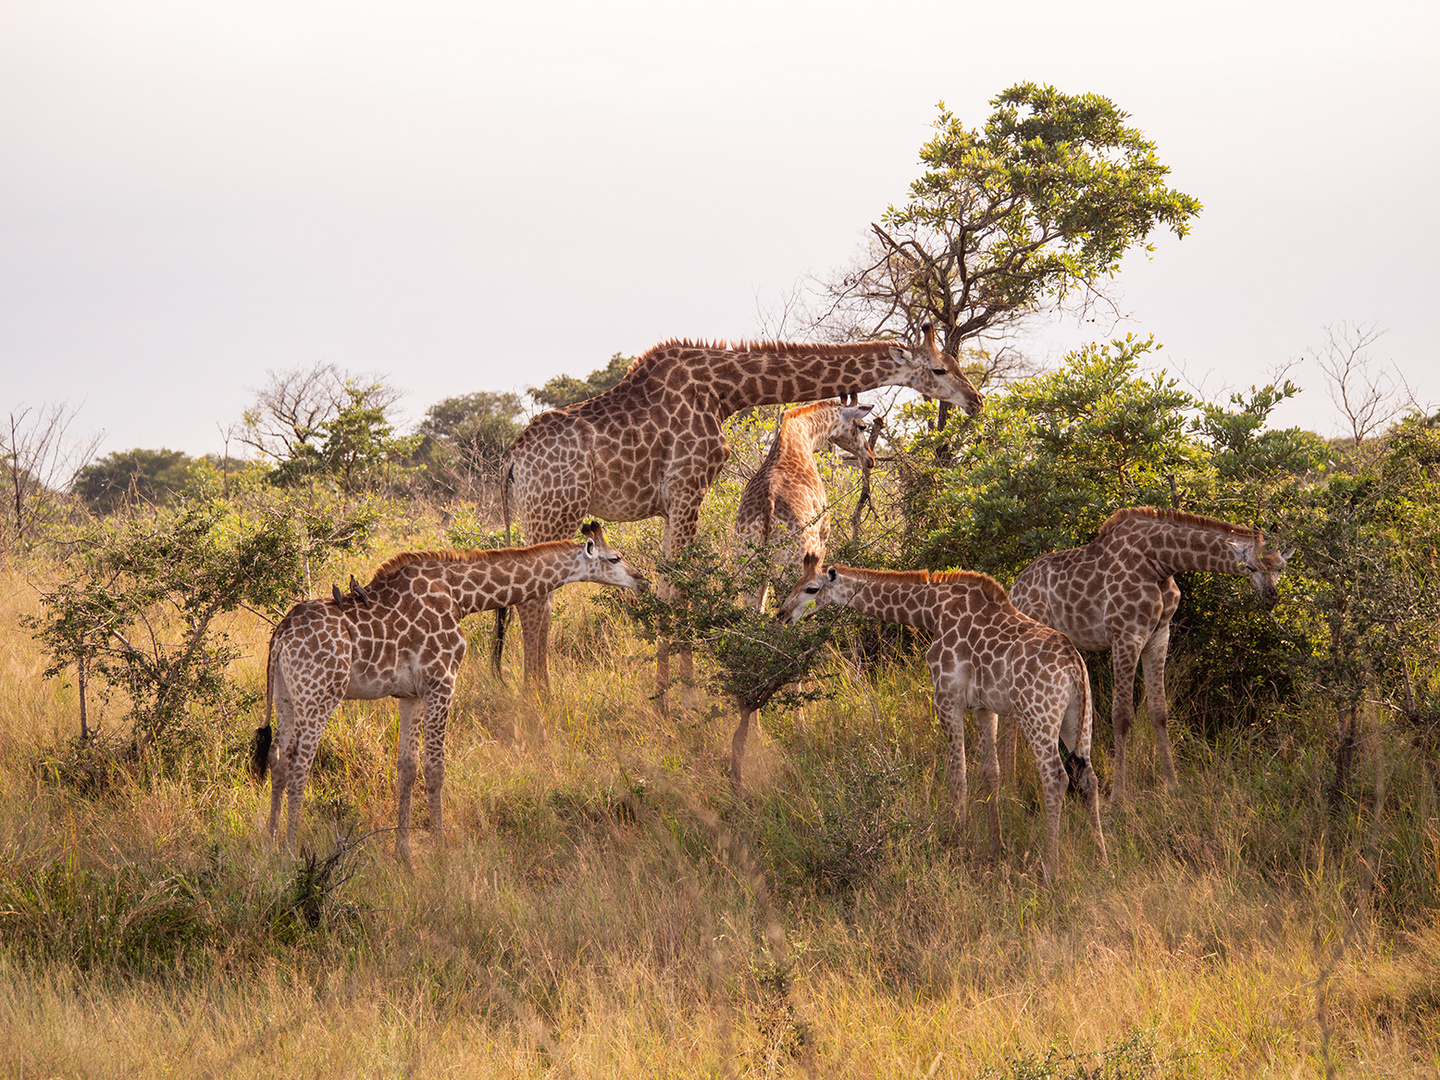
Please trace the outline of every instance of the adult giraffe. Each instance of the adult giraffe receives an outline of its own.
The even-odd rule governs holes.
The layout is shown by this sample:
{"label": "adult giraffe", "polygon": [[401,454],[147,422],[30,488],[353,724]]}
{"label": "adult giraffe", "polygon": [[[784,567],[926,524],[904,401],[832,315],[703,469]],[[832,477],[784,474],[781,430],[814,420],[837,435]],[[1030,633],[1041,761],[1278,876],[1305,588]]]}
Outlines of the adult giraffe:
{"label": "adult giraffe", "polygon": [[[1102,524],[1094,540],[1086,546],[1049,553],[1034,560],[1019,574],[1009,594],[1018,610],[1066,634],[1081,651],[1111,651],[1114,679],[1112,722],[1114,741],[1112,801],[1124,799],[1126,745],[1134,714],[1134,679],[1142,660],[1147,708],[1165,783],[1175,783],[1164,680],[1170,625],[1181,596],[1173,574],[1186,570],[1246,574],[1268,608],[1274,607],[1289,553],[1266,552],[1262,532],[1201,515],[1144,507],[1117,510]],[[1007,770],[1014,764],[1014,732],[1003,740]]]}
{"label": "adult giraffe", "polygon": [[[570,535],[586,515],[617,522],[663,517],[662,557],[671,558],[695,538],[701,502],[730,455],[722,422],[737,411],[758,405],[812,401],[888,386],[903,386],[956,405],[973,416],[984,400],[953,359],[936,346],[933,326],[924,326],[922,342],[873,341],[847,344],[747,343],[734,346],[674,341],[658,344],[637,360],[618,385],[594,398],[537,415],[520,435],[503,464],[504,483],[513,496],[529,544]],[[518,605],[523,630],[525,677],[543,685],[548,682],[546,651],[552,610],[549,596]],[[492,663],[498,673],[505,622],[498,613]],[[656,675],[662,693],[669,679],[668,655],[660,648]],[[681,655],[682,675],[687,674],[689,655]],[[662,595],[672,595],[662,581]]]}

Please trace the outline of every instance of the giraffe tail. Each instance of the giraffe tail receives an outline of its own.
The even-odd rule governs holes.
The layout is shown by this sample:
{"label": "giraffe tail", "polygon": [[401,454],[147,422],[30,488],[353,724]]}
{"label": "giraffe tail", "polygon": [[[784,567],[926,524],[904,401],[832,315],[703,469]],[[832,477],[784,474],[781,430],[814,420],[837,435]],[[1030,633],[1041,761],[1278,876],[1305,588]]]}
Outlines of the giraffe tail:
{"label": "giraffe tail", "polygon": [[[491,667],[494,675],[503,678],[502,666],[504,639],[508,616],[508,607],[498,607],[496,611],[494,631],[491,650]],[[504,516],[507,548],[512,546],[511,523],[509,501],[509,490],[514,478],[514,462],[507,464],[503,475],[501,488],[503,515]]]}
{"label": "giraffe tail", "polygon": [[252,751],[251,772],[254,779],[258,782],[264,780],[268,770],[268,761],[273,738],[272,720],[274,699],[272,666],[274,635],[267,650],[266,679],[266,713],[264,726],[256,729]]}
{"label": "giraffe tail", "polygon": [[1062,737],[1058,747],[1067,777],[1067,794],[1083,795],[1083,776],[1090,759],[1082,755],[1082,750],[1089,746],[1093,720],[1092,698],[1087,666],[1083,664],[1083,657],[1079,672],[1080,696],[1080,707],[1075,737],[1076,749],[1067,748]]}

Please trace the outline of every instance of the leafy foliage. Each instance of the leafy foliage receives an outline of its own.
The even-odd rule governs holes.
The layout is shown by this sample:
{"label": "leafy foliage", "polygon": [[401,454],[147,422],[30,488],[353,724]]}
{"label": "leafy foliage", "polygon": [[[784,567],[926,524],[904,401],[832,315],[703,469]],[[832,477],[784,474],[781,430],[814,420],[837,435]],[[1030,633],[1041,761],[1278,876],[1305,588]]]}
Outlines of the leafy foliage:
{"label": "leafy foliage", "polygon": [[1039,554],[1088,542],[1112,510],[1129,505],[1169,505],[1172,498],[1171,476],[1185,489],[1194,488],[1202,470],[1202,448],[1186,436],[1185,412],[1193,400],[1162,374],[1139,375],[1139,361],[1155,347],[1152,341],[1126,337],[1106,345],[1090,345],[1069,356],[1060,371],[1017,382],[1006,395],[989,403],[981,421],[961,421],[959,441],[950,459],[929,467],[927,448],[955,431],[927,433],[916,439],[911,467],[920,470],[905,499],[918,565],[936,569],[952,565],[983,570],[1007,581]]}
{"label": "leafy foliage", "polygon": [[186,502],[148,517],[93,523],[77,531],[74,574],[43,594],[45,613],[28,621],[52,659],[45,673],[53,676],[76,664],[111,692],[122,689],[128,699],[136,748],[178,749],[186,743],[193,709],[236,709],[250,702],[225,671],[238,652],[216,619],[241,607],[279,612],[302,593],[308,561],[363,544],[371,521],[367,513],[340,515],[292,506],[247,510],[219,500]]}
{"label": "leafy foliage", "polygon": [[630,616],[649,639],[668,638],[673,647],[699,649],[714,661],[714,687],[746,711],[758,711],[774,699],[789,708],[820,697],[818,689],[800,690],[793,685],[814,671],[828,655],[840,624],[831,620],[811,620],[792,627],[737,603],[738,596],[755,594],[758,583],[752,571],[732,565],[725,555],[703,541],[696,541],[674,560],[661,560],[657,569],[674,591],[673,597],[662,597],[660,590],[636,594],[615,590],[600,601]]}
{"label": "leafy foliage", "polygon": [[422,439],[414,458],[424,465],[427,486],[453,497],[473,499],[495,491],[500,483],[499,469],[502,458],[521,430],[524,405],[520,395],[514,393],[479,392],[441,400],[430,407],[418,430]]}
{"label": "leafy foliage", "polygon": [[1117,272],[1123,254],[1163,226],[1183,237],[1201,208],[1197,199],[1164,185],[1169,169],[1158,160],[1155,146],[1112,101],[1096,94],[1065,94],[1049,86],[1021,82],[992,99],[992,114],[981,129],[968,128],[941,103],[933,138],[920,149],[924,173],[911,184],[907,202],[889,207],[873,230],[877,241],[866,263],[831,286],[827,317],[844,336],[911,331],[928,321],[941,333],[946,351],[958,356],[965,341],[999,329],[1075,292],[1098,294],[1103,279]]}

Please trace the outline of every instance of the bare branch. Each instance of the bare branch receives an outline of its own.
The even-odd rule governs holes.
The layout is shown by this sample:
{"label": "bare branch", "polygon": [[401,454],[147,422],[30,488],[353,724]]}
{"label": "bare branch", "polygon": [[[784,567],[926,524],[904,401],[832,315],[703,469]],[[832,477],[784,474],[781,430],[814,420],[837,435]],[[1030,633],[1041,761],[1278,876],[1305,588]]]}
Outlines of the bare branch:
{"label": "bare branch", "polygon": [[1372,354],[1373,348],[1387,331],[1374,322],[1353,324],[1343,321],[1324,326],[1325,339],[1319,347],[1308,350],[1308,354],[1330,381],[1330,396],[1349,428],[1349,434],[1358,452],[1366,440],[1383,432],[1403,410],[1403,400],[1396,386],[1398,372],[1392,361],[1379,362]]}

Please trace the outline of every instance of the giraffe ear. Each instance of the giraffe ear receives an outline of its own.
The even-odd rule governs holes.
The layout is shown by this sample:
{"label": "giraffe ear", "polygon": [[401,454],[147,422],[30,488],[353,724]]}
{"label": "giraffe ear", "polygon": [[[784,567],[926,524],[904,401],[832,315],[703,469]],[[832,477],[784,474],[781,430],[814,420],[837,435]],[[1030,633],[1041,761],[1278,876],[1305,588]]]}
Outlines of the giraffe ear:
{"label": "giraffe ear", "polygon": [[593,540],[587,539],[585,543],[585,554],[587,558],[594,558],[596,549],[595,544]]}
{"label": "giraffe ear", "polygon": [[889,352],[892,358],[898,363],[905,364],[911,363],[915,360],[910,350],[892,344],[889,348]]}
{"label": "giraffe ear", "polygon": [[835,566],[828,567],[828,580],[833,583],[837,577],[837,572]]}

